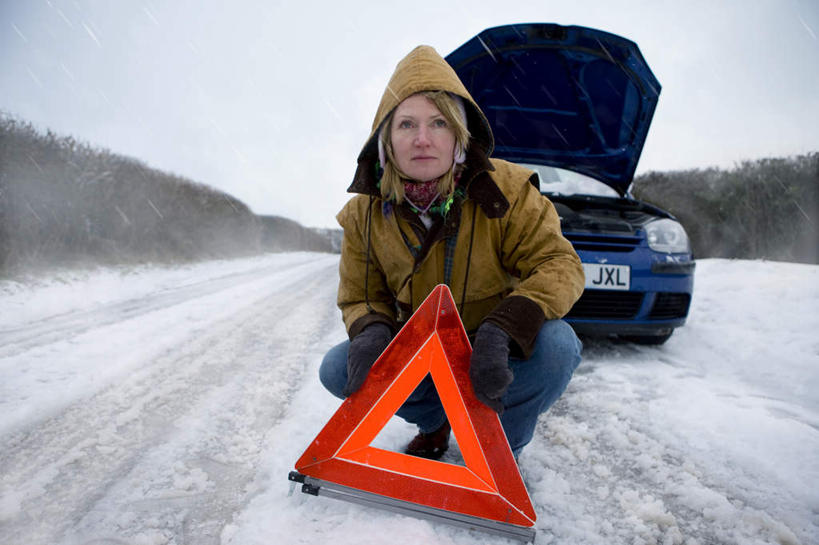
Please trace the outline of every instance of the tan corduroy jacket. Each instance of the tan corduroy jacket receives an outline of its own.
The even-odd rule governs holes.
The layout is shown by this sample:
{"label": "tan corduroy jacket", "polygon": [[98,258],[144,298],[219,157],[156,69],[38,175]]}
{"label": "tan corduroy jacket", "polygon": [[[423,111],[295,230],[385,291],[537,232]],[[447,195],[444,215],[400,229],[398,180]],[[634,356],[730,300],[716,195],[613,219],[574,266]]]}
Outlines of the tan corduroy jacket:
{"label": "tan corduroy jacket", "polygon": [[[524,357],[528,357],[544,320],[559,318],[567,313],[584,289],[583,267],[571,244],[562,236],[558,217],[552,203],[539,193],[532,171],[508,162],[489,158],[494,142],[487,120],[450,66],[429,46],[419,46],[399,62],[378,107],[371,133],[358,158],[358,168],[349,191],[356,194],[336,217],[344,230],[337,301],[351,339],[373,322],[383,322],[396,332],[436,285],[448,282],[468,333],[473,331],[486,319],[506,330]],[[428,230],[407,205],[393,206],[382,201],[377,184],[377,133],[386,116],[404,99],[423,90],[445,90],[463,97],[471,136],[464,169],[454,203],[444,219],[439,217]],[[451,266],[447,275],[445,264],[449,252]]]}

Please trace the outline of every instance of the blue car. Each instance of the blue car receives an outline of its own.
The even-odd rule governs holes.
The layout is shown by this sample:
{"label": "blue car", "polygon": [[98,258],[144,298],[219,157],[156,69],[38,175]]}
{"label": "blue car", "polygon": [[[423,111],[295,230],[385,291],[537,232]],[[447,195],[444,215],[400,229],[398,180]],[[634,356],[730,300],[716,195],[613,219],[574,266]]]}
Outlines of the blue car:
{"label": "blue car", "polygon": [[661,87],[634,42],[593,28],[547,24],[515,24],[486,29],[446,57],[489,120],[496,140],[493,156],[524,165],[538,173],[541,191],[551,199],[560,215],[563,234],[571,241],[582,260],[586,275],[585,291],[566,318],[579,334],[590,336],[612,336],[644,344],[663,344],[686,320],[692,295],[695,264],[686,231],[670,213],[634,198],[629,191],[659,96]]}

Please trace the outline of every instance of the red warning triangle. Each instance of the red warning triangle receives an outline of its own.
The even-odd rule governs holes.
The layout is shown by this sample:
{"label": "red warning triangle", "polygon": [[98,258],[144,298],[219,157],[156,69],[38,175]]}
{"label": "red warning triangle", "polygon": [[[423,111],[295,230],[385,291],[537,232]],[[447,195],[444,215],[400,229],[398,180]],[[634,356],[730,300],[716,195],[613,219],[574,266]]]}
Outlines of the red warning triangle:
{"label": "red warning triangle", "polygon": [[[438,285],[396,336],[374,365],[360,390],[346,399],[296,463],[296,469],[304,475],[392,498],[449,511],[527,527],[533,526],[536,516],[497,414],[474,396],[468,372],[471,348],[450,292],[446,285]],[[369,446],[398,409],[427,374],[431,375],[465,462],[463,466],[425,459]]]}

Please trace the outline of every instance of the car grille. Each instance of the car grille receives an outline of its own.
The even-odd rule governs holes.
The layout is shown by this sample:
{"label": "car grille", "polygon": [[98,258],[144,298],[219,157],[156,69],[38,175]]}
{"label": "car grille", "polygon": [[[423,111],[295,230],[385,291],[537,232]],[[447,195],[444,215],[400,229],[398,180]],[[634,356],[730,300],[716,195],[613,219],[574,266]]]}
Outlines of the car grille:
{"label": "car grille", "polygon": [[635,317],[643,300],[643,292],[638,292],[591,290],[586,290],[575,304],[566,317],[571,318],[590,318],[627,319]]}
{"label": "car grille", "polygon": [[640,237],[632,236],[611,236],[592,234],[584,234],[567,232],[563,234],[572,244],[576,250],[598,251],[619,252],[629,252],[634,250],[640,243]]}
{"label": "car grille", "polygon": [[649,318],[654,319],[666,319],[681,318],[687,316],[690,303],[690,294],[684,293],[658,293],[650,313]]}

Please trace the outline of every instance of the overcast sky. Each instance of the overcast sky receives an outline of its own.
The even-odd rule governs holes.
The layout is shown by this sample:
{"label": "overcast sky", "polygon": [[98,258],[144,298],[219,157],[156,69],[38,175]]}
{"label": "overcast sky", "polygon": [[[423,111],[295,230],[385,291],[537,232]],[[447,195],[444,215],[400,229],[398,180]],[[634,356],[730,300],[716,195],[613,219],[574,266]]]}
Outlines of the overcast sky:
{"label": "overcast sky", "polygon": [[147,165],[225,190],[249,205],[256,213],[284,215],[309,226],[335,227],[334,215],[347,199],[357,154],[367,136],[380,96],[398,60],[420,43],[430,44],[444,56],[486,27],[518,22],[550,22],[595,27],[635,40],[663,88],[638,172],[713,166],[729,168],[742,160],[819,151],[819,0],[552,1],[478,0],[418,2],[331,1],[95,0],[0,0],[0,110],[45,129],[143,160]]}

